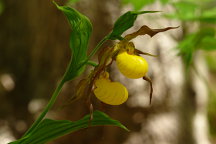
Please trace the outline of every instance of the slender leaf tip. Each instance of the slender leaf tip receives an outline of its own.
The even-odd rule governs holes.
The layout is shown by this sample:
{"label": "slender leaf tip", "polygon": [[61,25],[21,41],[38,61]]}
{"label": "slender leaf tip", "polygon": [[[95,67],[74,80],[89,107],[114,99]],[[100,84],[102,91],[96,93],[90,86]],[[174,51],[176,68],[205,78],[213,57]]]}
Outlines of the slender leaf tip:
{"label": "slender leaf tip", "polygon": [[58,8],[56,9],[62,10],[62,8],[60,8],[64,6],[60,6],[53,0],[52,3]]}
{"label": "slender leaf tip", "polygon": [[163,12],[161,11],[141,11],[137,12],[134,12],[134,13],[139,15],[139,14],[152,13]]}
{"label": "slender leaf tip", "polygon": [[[111,120],[116,122],[116,126],[117,126],[129,132],[130,131],[127,127],[122,124],[117,120],[112,119],[110,116],[105,113],[102,112],[98,110],[95,110],[93,113],[93,118],[96,117],[100,116],[98,117],[104,116],[102,117],[107,118]],[[108,125],[112,126],[112,124],[110,125],[111,124],[106,124],[103,126],[110,126]],[[89,115],[88,116],[89,118]],[[93,120],[94,122],[94,119]]]}

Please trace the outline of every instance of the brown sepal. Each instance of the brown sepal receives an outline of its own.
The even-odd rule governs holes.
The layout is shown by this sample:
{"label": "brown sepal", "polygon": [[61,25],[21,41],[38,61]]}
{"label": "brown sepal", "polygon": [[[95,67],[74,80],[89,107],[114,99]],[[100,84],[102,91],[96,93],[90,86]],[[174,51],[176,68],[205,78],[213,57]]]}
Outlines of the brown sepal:
{"label": "brown sepal", "polygon": [[157,57],[157,55],[154,55],[149,53],[143,52],[137,49],[135,49],[135,54],[136,54],[140,55],[138,54],[151,56],[153,57]]}
{"label": "brown sepal", "polygon": [[157,34],[157,33],[166,31],[171,29],[175,29],[179,27],[180,26],[176,27],[168,27],[160,29],[152,29],[145,25],[143,26],[137,31],[133,33],[129,34],[124,37],[124,40],[129,41],[135,38],[140,35],[144,35],[146,34],[152,37]]}
{"label": "brown sepal", "polygon": [[143,79],[149,82],[150,86],[150,104],[151,104],[153,92],[153,87],[152,82],[150,78],[146,76],[144,76]]}

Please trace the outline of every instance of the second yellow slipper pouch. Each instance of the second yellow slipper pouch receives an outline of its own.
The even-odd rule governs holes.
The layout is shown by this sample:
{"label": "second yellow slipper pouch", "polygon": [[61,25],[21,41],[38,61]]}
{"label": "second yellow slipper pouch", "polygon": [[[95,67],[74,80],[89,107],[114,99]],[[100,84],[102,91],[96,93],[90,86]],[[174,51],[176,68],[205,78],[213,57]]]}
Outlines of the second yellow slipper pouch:
{"label": "second yellow slipper pouch", "polygon": [[101,101],[107,104],[114,105],[119,105],[125,102],[128,98],[128,92],[124,85],[118,82],[112,82],[108,79],[104,78],[99,78],[101,79],[96,80],[95,84],[96,88],[94,89],[94,93],[97,98]]}

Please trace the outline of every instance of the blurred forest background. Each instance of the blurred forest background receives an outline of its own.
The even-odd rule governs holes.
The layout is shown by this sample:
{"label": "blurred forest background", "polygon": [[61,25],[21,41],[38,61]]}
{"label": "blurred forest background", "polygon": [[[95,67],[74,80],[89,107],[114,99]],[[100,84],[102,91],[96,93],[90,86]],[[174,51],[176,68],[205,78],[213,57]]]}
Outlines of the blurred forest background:
{"label": "blurred forest background", "polygon": [[[152,106],[148,104],[149,85],[141,79],[131,80],[125,78],[116,70],[115,63],[110,70],[113,80],[120,81],[128,88],[130,97],[126,104],[118,106],[107,106],[101,107],[95,98],[95,109],[101,109],[113,118],[119,120],[132,131],[127,132],[119,128],[113,127],[96,127],[83,130],[65,136],[50,143],[51,144],[80,144],[84,143],[91,144],[216,144],[216,34],[216,0],[120,0],[66,0],[62,1],[58,0],[57,3],[70,5],[74,7],[82,13],[88,16],[93,24],[93,31],[89,47],[91,49],[107,34],[112,30],[113,23],[120,15],[129,10],[158,10],[163,12],[155,14],[147,14],[139,16],[134,28],[130,29],[127,33],[137,30],[143,25],[147,25],[152,28],[161,28],[169,26],[180,26],[180,28],[156,35],[152,39],[148,36],[143,36],[133,40],[137,48],[143,51],[158,55],[158,58],[145,57],[149,63],[149,71],[148,75],[152,78],[154,88],[153,101]],[[65,17],[54,5],[50,0],[24,0],[20,1],[10,0],[0,0],[0,114],[0,144],[4,144],[20,137],[30,126],[47,103],[52,93],[65,70],[70,58],[69,41],[70,28]],[[59,119],[77,120],[89,112],[84,100],[80,100],[73,103],[71,105],[63,106],[74,93],[76,83],[82,78],[78,78],[65,85],[53,109],[48,113],[48,117]],[[104,47],[111,43],[111,42],[104,44]],[[87,72],[81,77],[84,77],[89,73]]]}

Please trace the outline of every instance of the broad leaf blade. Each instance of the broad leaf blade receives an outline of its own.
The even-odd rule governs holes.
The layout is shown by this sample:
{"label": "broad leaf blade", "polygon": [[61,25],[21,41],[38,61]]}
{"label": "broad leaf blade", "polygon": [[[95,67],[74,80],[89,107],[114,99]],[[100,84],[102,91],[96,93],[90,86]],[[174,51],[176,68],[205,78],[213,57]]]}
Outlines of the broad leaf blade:
{"label": "broad leaf blade", "polygon": [[159,11],[143,11],[137,12],[133,11],[129,11],[127,12],[118,18],[114,25],[113,30],[110,35],[109,38],[109,39],[113,40],[120,39],[124,39],[121,36],[123,32],[124,32],[133,26],[136,19],[138,15],[148,13],[154,13]]}
{"label": "broad leaf blade", "polygon": [[70,46],[72,54],[72,58],[69,65],[65,80],[70,80],[78,76],[83,72],[85,68],[84,66],[80,66],[81,63],[87,59],[87,52],[89,39],[92,32],[92,25],[89,19],[85,16],[74,9],[66,6],[59,6],[55,3],[58,9],[62,11],[66,16],[70,24],[72,30],[70,40]]}
{"label": "broad leaf blade", "polygon": [[98,111],[94,111],[93,116],[93,120],[89,124],[90,115],[86,115],[86,116],[79,120],[74,122],[66,120],[55,120],[47,119],[43,120],[40,124],[31,134],[24,138],[14,142],[9,143],[11,144],[43,144],[47,142],[55,139],[66,134],[82,129],[94,126],[110,125],[119,127],[124,129],[128,131],[129,130],[118,121],[111,119],[109,116],[102,112]]}

